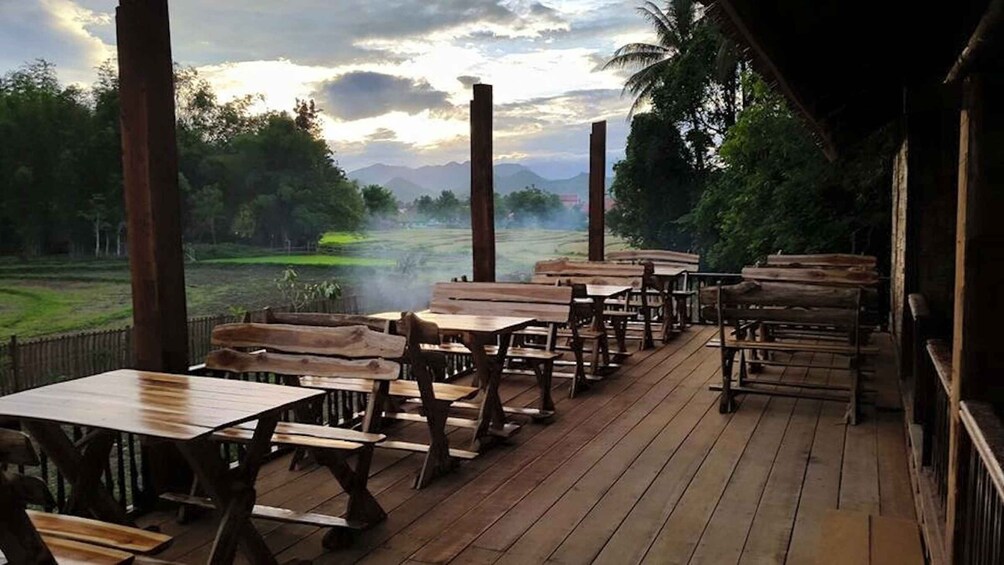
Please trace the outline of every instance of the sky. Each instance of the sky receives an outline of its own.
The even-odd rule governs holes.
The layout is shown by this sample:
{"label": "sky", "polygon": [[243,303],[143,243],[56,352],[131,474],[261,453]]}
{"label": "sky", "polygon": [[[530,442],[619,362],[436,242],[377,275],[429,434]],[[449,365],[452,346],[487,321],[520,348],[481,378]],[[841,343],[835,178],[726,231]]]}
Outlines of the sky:
{"label": "sky", "polygon": [[[340,165],[349,171],[376,163],[410,166],[432,165],[469,160],[469,103],[474,82],[493,84],[495,162],[519,162],[550,178],[565,178],[588,170],[588,140],[591,121],[608,120],[608,167],[623,156],[630,98],[620,95],[625,73],[599,68],[618,46],[628,42],[653,40],[647,24],[635,11],[638,0],[170,0],[173,58],[181,65],[195,67],[224,100],[247,94],[261,95],[258,109],[291,109],[296,98],[313,98],[322,111],[322,131]],[[0,0],[0,72],[39,58],[55,63],[62,81],[87,85],[95,81],[97,64],[115,56],[114,0]]]}

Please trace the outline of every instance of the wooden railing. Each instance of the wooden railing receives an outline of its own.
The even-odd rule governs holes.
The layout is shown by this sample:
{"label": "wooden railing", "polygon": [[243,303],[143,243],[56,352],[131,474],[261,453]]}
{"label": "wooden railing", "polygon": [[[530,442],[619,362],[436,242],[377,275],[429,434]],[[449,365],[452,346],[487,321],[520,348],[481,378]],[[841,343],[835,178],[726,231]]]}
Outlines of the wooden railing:
{"label": "wooden railing", "polygon": [[962,401],[960,409],[961,434],[960,432],[957,507],[953,559],[956,563],[996,565],[1004,562],[1004,471],[1001,466],[1004,461],[1004,423],[991,405],[980,402]]}
{"label": "wooden railing", "polygon": [[[700,296],[700,290],[707,287],[721,285],[728,285],[737,283],[742,281],[742,275],[738,273],[698,272],[688,272],[685,279],[686,283],[685,290],[692,291],[696,291]],[[691,300],[691,317],[690,322],[700,324],[712,323],[705,318],[698,300]]]}
{"label": "wooden railing", "polygon": [[925,460],[929,461],[936,491],[943,510],[947,506],[950,442],[951,356],[950,346],[942,340],[929,340],[926,344],[926,349],[929,359],[929,364],[936,379],[933,405],[925,431],[930,433],[930,452],[925,454]]}

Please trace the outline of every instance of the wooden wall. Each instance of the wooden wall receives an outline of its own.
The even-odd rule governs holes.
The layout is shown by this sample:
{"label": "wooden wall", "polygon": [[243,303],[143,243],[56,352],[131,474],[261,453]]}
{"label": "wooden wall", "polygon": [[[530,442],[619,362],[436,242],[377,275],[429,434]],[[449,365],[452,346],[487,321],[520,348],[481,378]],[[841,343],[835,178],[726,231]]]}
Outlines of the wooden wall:
{"label": "wooden wall", "polygon": [[899,351],[903,351],[903,325],[907,294],[905,270],[907,243],[907,208],[909,200],[907,181],[908,177],[909,149],[909,141],[904,139],[893,161],[892,206],[892,255],[890,263],[890,317],[889,326]]}

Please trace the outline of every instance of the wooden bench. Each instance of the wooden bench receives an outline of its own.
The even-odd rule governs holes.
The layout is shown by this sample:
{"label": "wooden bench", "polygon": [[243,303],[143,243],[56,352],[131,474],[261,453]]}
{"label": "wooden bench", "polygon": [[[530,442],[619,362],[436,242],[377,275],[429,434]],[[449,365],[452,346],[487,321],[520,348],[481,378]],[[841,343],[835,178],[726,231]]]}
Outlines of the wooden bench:
{"label": "wooden bench", "polygon": [[[643,349],[653,347],[654,343],[652,328],[652,310],[662,306],[650,304],[650,290],[653,286],[652,274],[653,266],[649,263],[641,264],[577,261],[562,259],[542,261],[535,264],[532,282],[542,284],[618,285],[632,287],[631,295],[638,306],[633,307],[631,298],[623,304],[613,306],[621,309],[608,309],[603,312],[603,318],[610,321],[615,330],[626,329],[638,329],[624,335],[626,339],[640,342]],[[599,329],[603,324],[594,324],[594,328]],[[619,340],[623,337],[618,335]]]}
{"label": "wooden bench", "polygon": [[[583,309],[575,307],[573,288],[514,283],[436,283],[429,309],[432,313],[529,317],[536,320],[535,325],[517,333],[519,342],[508,348],[506,363],[517,362],[529,366],[537,380],[540,393],[539,407],[534,410],[508,408],[510,412],[526,414],[536,418],[548,418],[554,414],[554,403],[551,396],[551,381],[553,375],[566,376],[553,370],[563,355],[558,350],[559,331],[566,331],[570,350],[574,357],[574,369],[569,375],[572,380],[569,393],[571,398],[584,386],[585,376],[583,345],[587,339],[599,340],[601,336],[582,327]],[[467,350],[462,344],[443,343],[436,346],[430,346],[433,350],[452,353],[463,353]],[[488,354],[495,355],[498,349],[489,347]],[[517,372],[507,367],[509,373]]]}
{"label": "wooden bench", "polygon": [[[325,389],[335,388],[342,379],[364,384],[369,395],[362,432],[317,424],[317,412],[305,407],[297,411],[298,422],[278,424],[272,438],[272,444],[297,448],[309,453],[316,462],[326,467],[349,496],[344,518],[313,514],[297,514],[281,509],[256,506],[253,513],[255,517],[331,528],[324,539],[326,548],[333,549],[344,546],[351,538],[351,531],[367,528],[383,520],[387,515],[366,487],[374,446],[387,438],[373,431],[371,423],[377,418],[390,384],[398,378],[401,368],[397,360],[403,357],[406,345],[405,338],[374,331],[361,325],[332,328],[278,324],[241,323],[218,325],[212,332],[212,345],[223,348],[210,352],[205,361],[206,370],[233,374],[250,373],[273,374],[286,385]],[[216,440],[240,443],[250,442],[254,433],[254,422],[214,433]],[[194,497],[173,496],[172,500],[200,505]],[[350,457],[356,459],[354,468],[349,462]]]}
{"label": "wooden bench", "polygon": [[[444,428],[447,424],[462,427],[476,427],[478,421],[449,418],[451,407],[469,407],[465,402],[477,396],[478,388],[440,382],[445,376],[446,361],[442,354],[425,349],[440,342],[439,331],[435,324],[423,322],[410,313],[403,313],[401,322],[361,315],[334,313],[300,313],[278,312],[265,309],[265,323],[334,328],[362,325],[375,332],[403,335],[407,345],[400,361],[408,367],[414,380],[397,379],[390,382],[385,399],[376,407],[377,413],[364,419],[363,430],[375,432],[381,429],[382,419],[426,422],[430,435],[430,443],[424,443],[387,439],[378,445],[383,448],[425,453],[425,463],[416,478],[416,488],[424,487],[435,477],[453,468],[457,459],[469,460],[477,457],[477,452],[449,447]],[[302,386],[324,390],[369,393],[369,383],[351,378],[305,376],[299,378]],[[416,414],[401,410],[400,403],[419,402],[426,414]]]}
{"label": "wooden bench", "polygon": [[[606,254],[606,259],[613,262],[639,264],[651,262],[657,271],[660,267],[675,267],[684,269],[679,286],[662,284],[652,290],[659,294],[664,306],[660,315],[664,321],[663,342],[667,341],[668,332],[674,329],[673,325],[674,321],[680,330],[685,328],[690,317],[691,307],[691,299],[696,295],[696,291],[689,290],[688,273],[699,271],[700,255],[675,251],[651,249],[612,251]],[[661,282],[658,276],[655,282]]]}
{"label": "wooden bench", "polygon": [[[722,386],[713,388],[721,390],[720,412],[726,413],[735,410],[735,395],[743,393],[769,394],[848,402],[847,419],[852,424],[857,423],[863,355],[872,350],[863,348],[860,338],[861,289],[771,283],[744,282],[736,285],[707,288],[701,291],[701,303],[708,318],[717,321],[719,330],[716,345],[721,350]],[[842,368],[851,374],[849,386],[810,384],[781,381],[765,381],[748,378],[748,369],[759,364],[756,356],[765,352],[806,353],[842,356],[848,359],[848,367],[826,366],[831,369]],[[817,339],[779,339],[773,325],[800,325],[825,329],[843,337],[843,342],[821,342]],[[733,367],[738,355],[739,367],[733,384]],[[785,365],[789,363],[773,361],[773,365]],[[747,353],[753,357],[747,366]]]}
{"label": "wooden bench", "polygon": [[867,514],[862,512],[829,509],[824,513],[819,529],[819,538],[815,560],[816,565],[923,565],[925,561],[919,526],[916,521]]}
{"label": "wooden bench", "polygon": [[877,260],[875,256],[844,254],[818,254],[796,255],[775,254],[767,257],[765,263],[766,267],[790,267],[827,269],[832,268],[840,269],[853,268],[873,271],[877,269]]}
{"label": "wooden bench", "polygon": [[41,479],[1,470],[6,466],[38,466],[39,458],[28,436],[19,431],[0,428],[0,526],[0,550],[10,563],[77,563],[118,564],[132,563],[137,555],[150,555],[161,551],[171,543],[171,537],[156,532],[74,516],[27,510],[28,504],[48,508],[55,505],[47,486]]}

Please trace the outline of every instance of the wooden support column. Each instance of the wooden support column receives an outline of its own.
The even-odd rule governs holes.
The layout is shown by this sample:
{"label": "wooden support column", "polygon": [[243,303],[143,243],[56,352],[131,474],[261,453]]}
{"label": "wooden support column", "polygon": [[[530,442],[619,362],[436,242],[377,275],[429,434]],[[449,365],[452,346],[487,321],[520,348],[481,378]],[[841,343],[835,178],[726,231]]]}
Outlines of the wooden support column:
{"label": "wooden support column", "polygon": [[[121,0],[116,12],[117,42],[119,69],[124,193],[128,224],[128,246],[132,285],[135,365],[138,369],[183,373],[188,369],[188,338],[179,194],[173,69],[167,0]],[[186,474],[187,466],[180,458],[160,448],[149,450],[157,487],[176,487]]]}
{"label": "wooden support column", "polygon": [[592,124],[592,130],[590,136],[589,196],[588,256],[590,261],[604,261],[605,208],[606,140],[606,121],[600,121]]}
{"label": "wooden support column", "polygon": [[470,104],[471,122],[471,193],[470,197],[473,258],[473,281],[478,282],[494,282],[496,262],[495,252],[493,158],[492,119],[493,102],[492,85],[477,84],[473,86],[474,96]]}
{"label": "wooden support column", "polygon": [[995,404],[998,408],[1004,405],[1004,351],[1000,339],[1000,329],[1004,314],[1004,212],[1004,78],[996,73],[991,75],[973,75],[965,79],[960,127],[956,260],[952,382],[946,547],[951,553],[960,522],[957,518],[959,487],[959,445],[960,435],[959,404],[961,400],[976,399]]}

